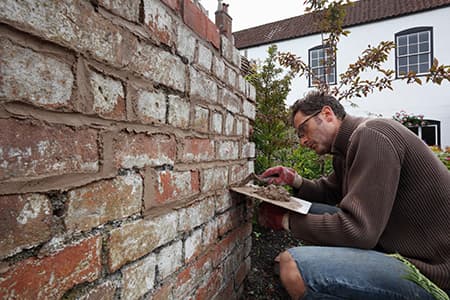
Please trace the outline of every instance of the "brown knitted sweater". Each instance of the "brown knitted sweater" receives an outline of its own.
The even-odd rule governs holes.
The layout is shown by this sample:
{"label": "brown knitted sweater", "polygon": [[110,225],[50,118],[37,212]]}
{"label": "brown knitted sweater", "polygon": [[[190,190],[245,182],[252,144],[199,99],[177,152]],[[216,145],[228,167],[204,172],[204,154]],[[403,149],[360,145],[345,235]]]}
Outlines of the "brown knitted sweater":
{"label": "brown knitted sweater", "polygon": [[295,237],[316,245],[340,246],[379,250],[388,253],[398,252],[419,268],[421,272],[443,289],[450,289],[450,173],[443,164],[418,137],[398,122],[384,119],[366,119],[346,116],[343,121],[332,147],[334,172],[328,177],[315,180],[304,179],[302,186],[296,193],[301,198],[312,201],[338,205],[341,209],[340,213],[320,215],[306,215],[290,214],[290,228]]}

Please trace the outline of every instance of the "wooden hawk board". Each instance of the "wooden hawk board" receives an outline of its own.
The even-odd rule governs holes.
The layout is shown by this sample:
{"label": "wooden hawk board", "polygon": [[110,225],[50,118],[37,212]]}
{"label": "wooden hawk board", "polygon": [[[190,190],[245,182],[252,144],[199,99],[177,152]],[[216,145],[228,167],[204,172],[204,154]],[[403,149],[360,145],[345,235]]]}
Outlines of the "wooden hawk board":
{"label": "wooden hawk board", "polygon": [[282,201],[278,201],[266,198],[256,193],[260,187],[253,185],[245,185],[247,186],[235,187],[231,188],[231,190],[240,194],[247,196],[251,198],[256,199],[267,202],[280,207],[302,214],[307,214],[310,208],[312,203],[295,197],[290,196],[290,202]]}

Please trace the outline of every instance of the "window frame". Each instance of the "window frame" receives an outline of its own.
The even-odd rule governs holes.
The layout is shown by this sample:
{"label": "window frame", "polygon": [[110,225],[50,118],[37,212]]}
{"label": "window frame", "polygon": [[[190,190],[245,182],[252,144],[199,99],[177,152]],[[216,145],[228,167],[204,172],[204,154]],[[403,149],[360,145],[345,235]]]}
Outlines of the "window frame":
{"label": "window frame", "polygon": [[[423,136],[422,131],[423,127],[434,127],[435,134],[436,138],[435,141],[438,143],[434,144],[440,147],[441,147],[441,121],[428,119],[424,119],[423,121],[425,121],[427,125],[423,126],[408,126],[407,128],[409,129],[415,134],[422,140],[423,140]],[[417,133],[412,129],[417,129]],[[430,145],[428,146],[432,146],[434,145]]]}
{"label": "window frame", "polygon": [[[315,51],[320,50],[324,50],[324,54],[325,53],[327,48],[331,48],[324,45],[319,45],[312,48],[308,49],[308,66],[312,71],[312,52]],[[333,61],[333,65],[330,67],[333,69],[334,77],[334,81],[335,82],[331,83],[326,82],[329,86],[338,84],[337,83],[337,64],[336,55],[334,55]],[[313,84],[312,76],[308,76],[308,84],[310,88],[317,86]],[[322,68],[322,69],[325,67],[321,66],[320,65],[317,69]]]}
{"label": "window frame", "polygon": [[[396,45],[395,50],[395,73],[396,79],[401,79],[406,77],[407,73],[404,75],[400,75],[399,64],[399,52],[398,37],[410,35],[415,33],[428,32],[429,34],[429,52],[425,52],[429,54],[429,66],[431,67],[434,57],[434,50],[433,43],[434,45],[433,34],[433,26],[423,26],[411,28],[395,33],[394,37],[395,45]],[[420,72],[419,68],[416,76],[420,77],[429,74],[429,69],[425,72]],[[408,54],[400,57],[404,57],[408,58],[412,55]],[[417,55],[420,56],[420,52],[418,49]],[[407,62],[407,66],[409,69],[410,64]],[[410,44],[407,42],[406,46],[409,47]],[[420,62],[416,63],[419,67]],[[419,45],[419,41],[416,43]]]}

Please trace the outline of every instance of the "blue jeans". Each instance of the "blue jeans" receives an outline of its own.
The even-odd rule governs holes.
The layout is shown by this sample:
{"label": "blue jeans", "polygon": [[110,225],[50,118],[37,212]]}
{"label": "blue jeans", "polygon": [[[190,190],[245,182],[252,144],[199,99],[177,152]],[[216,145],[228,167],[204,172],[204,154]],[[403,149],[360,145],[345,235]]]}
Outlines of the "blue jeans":
{"label": "blue jeans", "polygon": [[[393,299],[410,300],[414,299],[429,300],[434,299],[430,294],[417,284],[404,278],[409,269],[399,260],[378,251],[339,247],[300,246],[288,250],[294,259],[306,285],[306,293],[302,299],[353,299],[358,300],[363,299],[368,300]],[[313,203],[310,213],[314,214],[333,213],[338,212],[338,208],[322,204]]]}

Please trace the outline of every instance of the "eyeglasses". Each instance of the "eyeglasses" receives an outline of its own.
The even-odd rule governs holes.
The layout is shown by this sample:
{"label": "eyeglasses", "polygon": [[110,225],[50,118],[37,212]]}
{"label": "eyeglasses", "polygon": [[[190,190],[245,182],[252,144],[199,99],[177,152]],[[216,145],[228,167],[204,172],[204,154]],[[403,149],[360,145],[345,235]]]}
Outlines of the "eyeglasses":
{"label": "eyeglasses", "polygon": [[299,139],[303,138],[305,135],[305,126],[308,121],[319,114],[321,111],[322,110],[318,110],[304,120],[297,128],[297,135]]}

